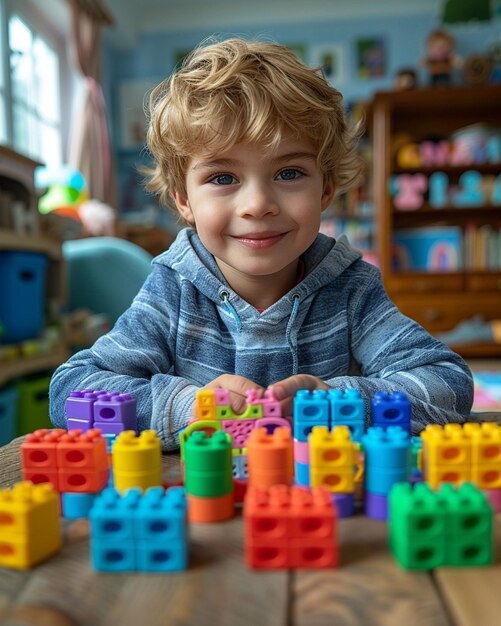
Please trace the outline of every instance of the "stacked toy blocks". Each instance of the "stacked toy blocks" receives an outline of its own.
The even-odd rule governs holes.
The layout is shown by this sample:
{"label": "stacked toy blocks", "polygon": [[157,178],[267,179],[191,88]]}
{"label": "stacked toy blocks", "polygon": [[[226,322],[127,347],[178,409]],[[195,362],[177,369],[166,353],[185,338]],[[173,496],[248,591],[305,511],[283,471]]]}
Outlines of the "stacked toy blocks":
{"label": "stacked toy blocks", "polygon": [[233,481],[232,468],[232,441],[228,433],[221,431],[216,432],[209,438],[204,431],[196,431],[185,441],[184,452],[184,471],[185,487],[188,503],[188,514],[190,522],[218,522],[233,517],[234,513]]}
{"label": "stacked toy blocks", "polygon": [[127,430],[137,430],[136,400],[129,393],[107,392],[100,390],[83,390],[81,391],[72,391],[66,401],[65,407],[68,429],[78,428],[84,431],[93,428],[99,428],[103,434],[116,435]]}
{"label": "stacked toy blocks", "polygon": [[365,456],[365,511],[367,516],[383,521],[387,519],[388,511],[388,497],[393,485],[399,482],[410,482],[412,470],[412,459],[409,433],[399,426],[391,426],[386,429],[376,426],[368,429],[362,440]]}
{"label": "stacked toy blocks", "polygon": [[337,538],[337,522],[335,509],[331,501],[330,493],[322,488],[305,489],[300,487],[288,487],[284,485],[277,485],[264,489],[250,486],[246,495],[244,507],[245,545],[246,560],[248,567],[258,569],[317,568],[331,568],[339,565],[339,548]]}
{"label": "stacked toy blocks", "polygon": [[425,483],[419,483],[412,488],[409,484],[400,483],[394,486],[390,494],[389,511],[390,529],[390,547],[396,559],[401,566],[408,569],[431,569],[443,566],[475,566],[492,564],[494,558],[493,543],[493,513],[486,497],[472,484],[466,483],[457,489],[452,484],[444,484],[438,491],[434,491]]}
{"label": "stacked toy blocks", "polygon": [[435,489],[441,484],[446,482],[458,485],[466,481],[473,481],[479,488],[487,490],[501,490],[501,426],[494,423],[468,423],[463,426],[456,424],[446,424],[443,428],[439,425],[428,425],[421,435],[423,443],[423,460],[425,480]]}
{"label": "stacked toy blocks", "polygon": [[132,571],[149,572],[171,572],[185,570],[187,566],[188,550],[188,541],[186,503],[183,488],[173,487],[164,492],[163,487],[152,487],[143,494],[141,489],[130,489],[122,496],[113,488],[105,489],[96,500],[89,514],[91,534],[91,557],[94,568],[99,571],[118,572]]}
{"label": "stacked toy blocks", "polygon": [[203,389],[196,393],[195,420],[202,420],[211,424],[215,431],[221,429],[231,435],[234,448],[245,448],[247,439],[254,428],[265,427],[270,430],[280,426],[285,427],[291,427],[285,418],[281,418],[281,406],[270,391],[265,391],[264,397],[260,397],[257,390],[249,390],[246,394],[247,403],[246,410],[241,414],[236,414],[231,408],[229,391],[225,389]]}
{"label": "stacked toy blocks", "polygon": [[323,426],[328,429],[330,425],[330,409],[326,391],[322,390],[308,391],[310,390],[300,390],[295,394],[293,405],[294,456],[296,484],[304,486],[310,486],[310,462],[308,437],[315,426]]}
{"label": "stacked toy blocks", "polygon": [[253,429],[247,443],[248,473],[248,486],[269,487],[276,484],[292,485],[294,478],[294,470],[292,436],[289,428],[278,427],[270,435],[265,428]]}
{"label": "stacked toy blocks", "polygon": [[122,493],[131,488],[138,487],[144,490],[150,487],[162,485],[161,442],[154,430],[143,430],[138,437],[134,431],[124,431],[117,438],[112,449],[112,457],[114,485],[118,491]]}
{"label": "stacked toy blocks", "polygon": [[61,547],[61,538],[58,495],[50,484],[42,484],[36,485],[27,481],[18,483],[11,489],[0,490],[0,566],[21,569],[28,569],[56,553]]}
{"label": "stacked toy blocks", "polygon": [[365,431],[365,403],[359,392],[351,388],[343,390],[338,390],[332,389],[328,391],[328,397],[330,409],[330,428],[332,429],[336,426],[343,425],[349,428],[352,441],[356,442],[360,442]]}
{"label": "stacked toy blocks", "polygon": [[404,392],[394,391],[390,394],[381,391],[377,391],[371,401],[371,406],[372,422],[373,426],[379,426],[385,428],[392,426],[399,426],[407,432],[411,433],[411,406]]}

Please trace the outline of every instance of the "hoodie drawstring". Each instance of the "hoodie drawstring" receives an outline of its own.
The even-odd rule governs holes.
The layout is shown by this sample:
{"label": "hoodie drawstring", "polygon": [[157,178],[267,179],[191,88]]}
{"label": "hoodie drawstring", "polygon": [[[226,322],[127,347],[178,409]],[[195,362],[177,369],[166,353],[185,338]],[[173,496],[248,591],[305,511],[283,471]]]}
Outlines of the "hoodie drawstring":
{"label": "hoodie drawstring", "polygon": [[229,292],[225,290],[221,290],[219,293],[219,297],[223,302],[227,310],[233,318],[235,320],[237,328],[237,332],[240,332],[242,325],[241,320],[236,310],[229,300]]}
{"label": "hoodie drawstring", "polygon": [[298,343],[294,344],[291,336],[293,325],[298,312],[300,300],[298,294],[293,294],[292,297],[293,304],[291,314],[287,324],[286,331],[286,338],[291,352],[293,363],[293,375],[297,375],[298,371],[297,344]]}

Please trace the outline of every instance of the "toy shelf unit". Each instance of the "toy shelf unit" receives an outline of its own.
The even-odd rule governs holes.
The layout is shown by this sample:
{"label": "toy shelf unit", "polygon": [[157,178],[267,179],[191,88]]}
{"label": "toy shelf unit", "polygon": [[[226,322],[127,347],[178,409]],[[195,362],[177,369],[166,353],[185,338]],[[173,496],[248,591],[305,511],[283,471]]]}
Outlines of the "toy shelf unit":
{"label": "toy shelf unit", "polygon": [[0,146],[0,274],[2,278],[0,285],[0,387],[15,378],[53,368],[66,359],[67,353],[60,336],[46,335],[44,331],[47,322],[56,317],[65,300],[65,279],[61,243],[42,234],[38,208],[38,198],[34,183],[34,172],[39,163],[4,146]]}
{"label": "toy shelf unit", "polygon": [[[461,321],[480,315],[487,321],[500,318],[501,309],[501,85],[480,85],[473,87],[441,87],[377,93],[373,100],[374,188],[377,222],[377,246],[384,283],[389,295],[403,313],[416,320],[432,333],[437,334],[454,329]],[[488,343],[452,346],[465,357],[501,356],[501,345]]]}

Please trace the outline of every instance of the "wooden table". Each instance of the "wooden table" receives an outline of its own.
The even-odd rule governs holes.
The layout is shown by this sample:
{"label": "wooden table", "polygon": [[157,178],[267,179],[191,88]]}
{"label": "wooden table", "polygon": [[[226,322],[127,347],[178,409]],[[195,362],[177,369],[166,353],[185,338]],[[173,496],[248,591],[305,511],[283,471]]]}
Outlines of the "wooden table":
{"label": "wooden table", "polygon": [[[88,523],[85,519],[65,524],[63,549],[57,556],[28,572],[0,569],[0,623],[9,626],[167,626],[171,625],[238,626],[451,626],[499,626],[501,622],[501,557],[498,540],[497,565],[488,568],[454,569],[443,568],[431,574],[402,571],[388,551],[386,524],[359,516],[340,521],[341,566],[338,570],[318,571],[313,570],[258,572],[247,570],[243,560],[243,533],[241,517],[218,525],[191,525],[189,571],[176,574],[100,574],[93,571],[89,561]],[[18,439],[0,449],[0,486],[6,488],[21,479],[19,447],[22,439]],[[165,480],[175,480],[178,475],[178,455],[165,455],[163,459]],[[496,534],[501,539],[501,516],[497,516]]]}

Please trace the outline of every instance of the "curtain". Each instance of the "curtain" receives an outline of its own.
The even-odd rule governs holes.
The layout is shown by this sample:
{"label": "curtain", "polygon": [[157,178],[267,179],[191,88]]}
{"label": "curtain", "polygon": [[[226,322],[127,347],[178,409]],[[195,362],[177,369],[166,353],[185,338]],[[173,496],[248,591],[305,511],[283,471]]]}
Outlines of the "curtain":
{"label": "curtain", "polygon": [[116,208],[115,179],[112,164],[110,141],[106,118],[105,103],[100,83],[101,59],[101,28],[103,24],[112,25],[113,19],[104,6],[101,0],[70,0],[72,15],[72,34],[76,60],[79,68],[85,78],[82,101],[78,107],[79,111],[71,125],[69,152],[69,163],[83,174],[86,180],[90,198],[102,201]]}

